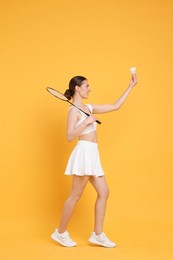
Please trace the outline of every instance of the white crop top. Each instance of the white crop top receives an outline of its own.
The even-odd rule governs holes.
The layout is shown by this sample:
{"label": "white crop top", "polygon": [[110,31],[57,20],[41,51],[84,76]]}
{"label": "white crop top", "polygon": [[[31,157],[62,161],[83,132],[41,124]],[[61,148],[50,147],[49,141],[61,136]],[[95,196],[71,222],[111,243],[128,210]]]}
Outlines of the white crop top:
{"label": "white crop top", "polygon": [[[92,123],[86,126],[84,130],[80,133],[80,136],[86,134],[90,133],[91,132],[96,131],[96,127],[97,123],[95,122],[93,123]],[[81,125],[83,121],[87,118],[87,115],[86,115],[81,111],[77,108],[73,106],[69,106],[71,107],[68,109],[75,108],[76,108],[81,115],[82,116],[80,120],[78,121],[77,122],[75,127],[77,128],[77,127]],[[88,108],[90,112],[91,114],[93,109],[93,108],[91,104],[86,104],[86,105]]]}

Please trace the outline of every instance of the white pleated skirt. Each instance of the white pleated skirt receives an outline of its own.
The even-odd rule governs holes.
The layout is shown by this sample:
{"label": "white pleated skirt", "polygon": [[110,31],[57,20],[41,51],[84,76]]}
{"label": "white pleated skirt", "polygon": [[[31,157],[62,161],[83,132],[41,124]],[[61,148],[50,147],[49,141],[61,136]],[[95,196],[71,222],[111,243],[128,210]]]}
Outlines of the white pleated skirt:
{"label": "white pleated skirt", "polygon": [[100,157],[98,149],[98,144],[96,143],[91,142],[82,140],[79,140],[76,146],[73,150],[68,161],[67,166],[65,172],[66,175],[88,176],[97,176],[95,177],[103,176],[104,174],[100,161]]}

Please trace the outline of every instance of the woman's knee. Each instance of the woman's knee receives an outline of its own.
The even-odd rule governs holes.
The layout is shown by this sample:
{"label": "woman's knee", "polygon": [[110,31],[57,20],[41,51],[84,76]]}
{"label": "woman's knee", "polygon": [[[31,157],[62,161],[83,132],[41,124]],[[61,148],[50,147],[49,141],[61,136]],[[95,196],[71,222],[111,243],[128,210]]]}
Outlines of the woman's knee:
{"label": "woman's knee", "polygon": [[105,192],[105,196],[107,200],[108,199],[110,191],[108,187]]}
{"label": "woman's knee", "polygon": [[86,185],[89,179],[89,177],[81,177],[74,175],[73,178],[73,183],[70,196],[72,200],[78,201],[81,197],[85,188]]}
{"label": "woman's knee", "polygon": [[105,188],[98,193],[98,196],[106,200],[108,199],[110,191],[109,190],[107,186],[106,188]]}
{"label": "woman's knee", "polygon": [[73,191],[70,195],[71,199],[77,202],[78,201],[79,201],[83,193],[83,190],[79,190],[81,191],[75,192],[73,194]]}

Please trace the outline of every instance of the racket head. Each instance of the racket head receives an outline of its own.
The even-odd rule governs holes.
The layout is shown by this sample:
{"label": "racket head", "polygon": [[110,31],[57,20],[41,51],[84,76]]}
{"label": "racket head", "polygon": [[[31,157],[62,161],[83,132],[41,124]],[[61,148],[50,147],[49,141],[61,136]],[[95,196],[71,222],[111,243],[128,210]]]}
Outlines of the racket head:
{"label": "racket head", "polygon": [[48,92],[52,94],[54,96],[64,101],[68,101],[68,100],[63,94],[56,90],[50,87],[48,87],[46,88]]}

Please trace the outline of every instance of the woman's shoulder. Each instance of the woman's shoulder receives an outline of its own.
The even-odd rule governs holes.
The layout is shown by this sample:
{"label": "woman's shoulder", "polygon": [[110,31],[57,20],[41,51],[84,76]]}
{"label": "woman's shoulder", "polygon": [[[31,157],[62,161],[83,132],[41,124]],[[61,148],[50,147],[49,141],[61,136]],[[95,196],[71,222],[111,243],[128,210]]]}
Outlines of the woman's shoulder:
{"label": "woman's shoulder", "polygon": [[71,105],[68,110],[68,115],[71,115],[76,117],[80,116],[78,115],[83,113],[75,106]]}
{"label": "woman's shoulder", "polygon": [[72,105],[71,105],[68,110],[69,111],[78,111],[79,110],[76,106]]}
{"label": "woman's shoulder", "polygon": [[71,113],[69,114],[73,113],[77,113],[78,111],[78,109],[76,107],[71,105],[68,110],[68,113]]}

